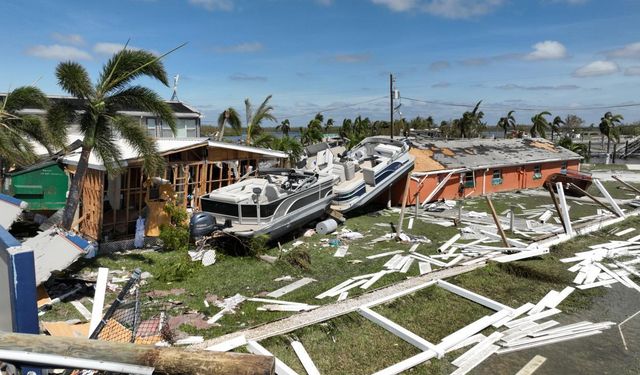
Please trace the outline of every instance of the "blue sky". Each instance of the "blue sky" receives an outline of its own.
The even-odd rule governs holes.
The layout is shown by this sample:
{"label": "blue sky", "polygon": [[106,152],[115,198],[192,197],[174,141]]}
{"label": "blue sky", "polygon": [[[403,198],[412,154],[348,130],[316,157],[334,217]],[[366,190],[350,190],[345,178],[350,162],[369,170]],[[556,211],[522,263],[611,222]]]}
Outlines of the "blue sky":
{"label": "blue sky", "polygon": [[[470,104],[481,100],[489,124],[509,109],[517,107],[516,118],[525,124],[535,110],[549,108],[556,114],[576,113],[589,122],[596,122],[606,109],[592,108],[640,102],[637,90],[640,78],[640,1],[634,0],[272,0],[128,0],[94,1],[6,0],[0,3],[3,22],[0,91],[35,82],[48,94],[61,94],[53,75],[57,62],[69,59],[80,61],[95,77],[103,62],[129,38],[132,46],[162,52],[188,41],[188,45],[167,57],[164,64],[170,76],[180,73],[179,98],[197,107],[206,115],[205,122],[213,122],[221,110],[231,105],[243,111],[243,99],[248,97],[256,104],[272,93],[277,119],[290,118],[295,125],[306,123],[315,111],[326,110],[325,116],[339,120],[360,114],[375,119],[388,119],[388,73],[396,74],[396,85],[402,96],[400,111],[405,118],[433,115],[438,121],[458,116],[464,108],[445,104]],[[640,107],[615,108],[628,122],[640,120]],[[162,96],[170,98],[172,89],[152,84]]]}

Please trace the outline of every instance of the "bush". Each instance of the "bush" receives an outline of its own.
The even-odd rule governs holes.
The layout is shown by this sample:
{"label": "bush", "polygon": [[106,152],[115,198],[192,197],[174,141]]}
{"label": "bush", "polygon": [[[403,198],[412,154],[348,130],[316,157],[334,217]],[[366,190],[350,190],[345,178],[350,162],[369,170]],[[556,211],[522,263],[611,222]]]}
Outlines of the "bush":
{"label": "bush", "polygon": [[160,227],[160,238],[162,242],[164,250],[177,252],[177,258],[164,261],[159,266],[160,269],[157,276],[159,280],[164,282],[173,281],[179,281],[190,275],[200,263],[192,262],[188,253],[189,243],[188,215],[185,208],[176,205],[172,202],[168,202],[163,210],[169,215],[170,223]]}
{"label": "bush", "polygon": [[309,271],[311,268],[311,258],[309,252],[305,249],[296,248],[285,254],[282,258],[282,260],[293,266],[305,271]]}

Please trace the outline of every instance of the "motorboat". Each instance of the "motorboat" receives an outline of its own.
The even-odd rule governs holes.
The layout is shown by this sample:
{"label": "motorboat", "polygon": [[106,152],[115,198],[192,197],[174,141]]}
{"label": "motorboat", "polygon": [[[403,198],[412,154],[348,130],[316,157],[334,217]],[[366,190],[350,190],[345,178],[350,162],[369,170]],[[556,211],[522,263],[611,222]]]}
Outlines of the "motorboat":
{"label": "motorboat", "polygon": [[409,153],[410,145],[404,141],[387,137],[367,137],[352,149],[340,155],[336,160],[323,162],[317,162],[318,165],[328,165],[337,179],[334,189],[335,196],[331,208],[342,213],[347,213],[358,208],[365,206],[404,176],[413,168],[415,157]]}
{"label": "motorboat", "polygon": [[191,237],[208,236],[215,232],[246,238],[266,234],[272,239],[279,237],[323,215],[333,199],[334,175],[298,169],[264,169],[258,171],[253,175],[228,186],[215,190],[201,197],[202,212],[192,215],[190,223]]}

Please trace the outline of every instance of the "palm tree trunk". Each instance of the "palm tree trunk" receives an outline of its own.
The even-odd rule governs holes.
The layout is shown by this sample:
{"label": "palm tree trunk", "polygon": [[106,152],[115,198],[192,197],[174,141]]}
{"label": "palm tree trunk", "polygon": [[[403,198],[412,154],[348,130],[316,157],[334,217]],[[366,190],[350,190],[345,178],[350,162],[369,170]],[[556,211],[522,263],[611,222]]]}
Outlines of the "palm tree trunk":
{"label": "palm tree trunk", "polygon": [[223,140],[225,128],[226,122],[223,122],[222,126],[219,128],[218,133],[218,141],[222,141]]}
{"label": "palm tree trunk", "polygon": [[92,148],[85,146],[83,146],[77,167],[69,189],[69,194],[63,212],[62,225],[63,229],[70,230],[73,223],[74,216],[79,204],[81,191],[82,191],[84,180],[88,167],[89,159]]}
{"label": "palm tree trunk", "polygon": [[607,154],[609,154],[610,150],[610,142],[611,144],[610,140],[611,141],[609,136],[607,136]]}

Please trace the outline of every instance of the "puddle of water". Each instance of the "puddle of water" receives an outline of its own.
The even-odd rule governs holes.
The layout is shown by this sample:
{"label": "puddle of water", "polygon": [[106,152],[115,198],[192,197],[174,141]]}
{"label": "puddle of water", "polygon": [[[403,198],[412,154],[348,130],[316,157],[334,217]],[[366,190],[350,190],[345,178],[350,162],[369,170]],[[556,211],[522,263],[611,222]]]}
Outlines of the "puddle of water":
{"label": "puddle of water", "polygon": [[[629,350],[625,351],[617,326],[615,326],[596,335],[501,355],[494,355],[484,362],[472,373],[481,375],[514,374],[536,355],[541,355],[547,358],[546,362],[536,371],[534,375],[577,374],[583,375],[598,374],[610,374],[614,375],[631,374],[640,374],[640,314],[623,325],[622,328]],[[625,287],[615,283],[605,296],[596,298],[591,308],[572,315],[562,315],[556,318],[562,325],[585,321],[597,322],[610,321],[619,323],[640,310],[640,295],[636,290]],[[574,293],[581,292],[577,289]]]}

